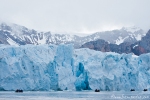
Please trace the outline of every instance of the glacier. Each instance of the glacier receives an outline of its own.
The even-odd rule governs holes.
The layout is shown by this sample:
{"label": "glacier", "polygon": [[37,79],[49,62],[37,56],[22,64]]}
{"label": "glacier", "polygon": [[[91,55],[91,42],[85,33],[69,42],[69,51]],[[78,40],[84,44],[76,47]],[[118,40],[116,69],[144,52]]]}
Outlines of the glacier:
{"label": "glacier", "polygon": [[146,89],[150,90],[150,54],[143,54],[139,56],[135,56],[132,54],[120,54],[112,52],[103,52],[91,50],[86,48],[78,49],[74,49],[72,44],[65,45],[61,44],[62,45],[30,45],[20,46],[0,45],[0,90],[13,90],[20,89],[32,91],[41,90],[45,91],[52,90],[92,90],[99,89],[102,91],[119,91],[123,90],[128,91],[131,89],[139,90],[140,91],[146,88]]}

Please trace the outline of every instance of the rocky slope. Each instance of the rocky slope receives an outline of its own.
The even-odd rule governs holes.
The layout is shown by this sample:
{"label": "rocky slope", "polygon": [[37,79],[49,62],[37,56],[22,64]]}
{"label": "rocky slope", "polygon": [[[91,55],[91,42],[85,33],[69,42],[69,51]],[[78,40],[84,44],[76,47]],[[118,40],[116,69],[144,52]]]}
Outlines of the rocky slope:
{"label": "rocky slope", "polygon": [[149,53],[150,51],[150,30],[149,30],[146,35],[147,36],[142,37],[142,39],[141,40],[134,43],[130,42],[125,42],[118,45],[114,44],[111,44],[107,42],[104,40],[98,39],[100,40],[92,41],[88,42],[82,45],[81,48],[88,48],[93,49],[98,51],[107,52],[116,52],[121,54],[122,53],[134,53],[135,55],[139,55],[145,53]]}
{"label": "rocky slope", "polygon": [[132,44],[131,48],[132,46],[132,51],[137,55],[139,55],[145,53],[149,53],[150,51],[150,30],[149,30],[146,35],[147,36],[142,37],[141,41],[139,41],[133,44]]}
{"label": "rocky slope", "polygon": [[9,25],[5,23],[2,23],[0,26],[0,42],[4,44],[17,45],[34,44],[36,45],[41,44],[53,44],[68,43],[72,42],[73,38],[75,39],[78,37],[76,36],[67,35],[65,34],[66,35],[56,34],[51,34],[51,32],[39,32],[35,30],[26,28],[27,27],[17,25],[15,24],[9,24]]}
{"label": "rocky slope", "polygon": [[110,52],[125,53],[131,53],[132,52],[131,49],[131,43],[130,42],[126,42],[119,44],[121,45],[114,44],[110,44],[104,40],[100,39],[98,40],[89,42],[82,45],[81,48],[88,48],[93,49],[99,51],[106,52]]}
{"label": "rocky slope", "polygon": [[121,30],[116,30],[101,32],[97,32],[93,34],[87,36],[81,37],[76,35],[62,34],[53,34],[50,32],[41,32],[31,29],[26,28],[26,27],[14,24],[10,24],[2,23],[0,25],[0,42],[1,44],[18,45],[35,44],[35,45],[44,44],[67,44],[71,43],[75,45],[73,46],[76,48],[78,48],[85,43],[90,41],[94,41],[99,39],[103,39],[109,43],[120,44],[124,42],[130,42],[134,43],[139,40],[141,39],[141,37],[145,35],[143,30],[139,28],[135,27],[125,28],[119,29]]}

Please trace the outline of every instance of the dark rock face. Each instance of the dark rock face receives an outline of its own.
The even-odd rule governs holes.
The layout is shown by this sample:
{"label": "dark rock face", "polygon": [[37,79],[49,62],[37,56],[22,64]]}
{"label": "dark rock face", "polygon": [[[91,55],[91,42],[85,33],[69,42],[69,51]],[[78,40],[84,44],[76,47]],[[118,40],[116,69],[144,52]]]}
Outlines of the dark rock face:
{"label": "dark rock face", "polygon": [[131,53],[131,46],[130,48],[131,43],[127,42],[123,43],[119,45],[114,44],[110,44],[104,40],[98,39],[100,40],[94,41],[93,41],[86,43],[80,47],[82,48],[86,48],[93,49],[99,51],[106,52],[110,52],[125,53]]}
{"label": "dark rock face", "polygon": [[145,53],[149,53],[150,51],[150,30],[149,30],[146,35],[147,36],[142,37],[141,41],[135,42],[137,43],[132,44],[132,52],[137,55],[139,55]]}
{"label": "dark rock face", "polygon": [[131,53],[132,52],[131,49],[131,45],[130,47],[131,43],[130,42],[126,42],[124,43],[119,44],[121,45],[111,44],[110,43],[110,48],[111,52],[116,52],[121,54],[122,53]]}
{"label": "dark rock face", "polygon": [[112,52],[116,52],[121,54],[122,53],[134,53],[136,55],[140,55],[144,53],[149,53],[150,51],[150,30],[149,30],[146,35],[147,36],[142,37],[141,41],[139,41],[133,44],[130,42],[126,42],[122,43],[119,45],[114,44],[110,44],[107,42],[103,40],[100,40],[88,42],[82,45],[81,48],[88,48],[93,49],[99,51],[106,52],[110,52],[108,51]]}
{"label": "dark rock face", "polygon": [[96,51],[109,52],[110,50],[110,48],[108,42],[105,41],[101,39],[100,39],[96,41],[92,41],[85,44],[80,47],[83,48],[87,48],[87,47],[91,49],[98,50]]}
{"label": "dark rock face", "polygon": [[144,53],[148,53],[143,47],[139,46],[135,47],[133,50],[132,48],[132,52],[136,55],[139,55]]}

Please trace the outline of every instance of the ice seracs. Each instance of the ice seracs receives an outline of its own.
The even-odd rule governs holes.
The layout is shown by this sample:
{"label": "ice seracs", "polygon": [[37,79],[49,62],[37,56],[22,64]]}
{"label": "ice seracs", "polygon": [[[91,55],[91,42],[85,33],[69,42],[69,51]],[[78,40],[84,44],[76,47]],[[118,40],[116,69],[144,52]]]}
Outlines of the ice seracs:
{"label": "ice seracs", "polygon": [[14,90],[18,89],[27,90],[67,90],[65,89],[72,90],[93,90],[98,89],[101,91],[117,91],[121,90],[130,91],[130,89],[135,89],[136,91],[146,89],[150,90],[150,78],[149,80],[150,74],[150,53],[134,57],[132,54],[119,54],[111,52],[104,53],[99,51],[96,51],[84,48],[80,49],[74,49],[72,45],[57,45],[59,46],[53,45],[28,45],[16,47],[17,46],[10,46],[0,45],[0,90]]}

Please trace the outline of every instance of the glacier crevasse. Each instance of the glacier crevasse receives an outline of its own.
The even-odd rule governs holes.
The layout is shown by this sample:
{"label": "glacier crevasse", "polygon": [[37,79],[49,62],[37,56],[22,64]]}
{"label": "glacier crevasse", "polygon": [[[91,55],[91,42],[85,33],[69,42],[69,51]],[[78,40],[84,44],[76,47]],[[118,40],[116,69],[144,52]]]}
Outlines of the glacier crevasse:
{"label": "glacier crevasse", "polygon": [[0,48],[0,90],[14,90],[18,89],[29,90],[56,90],[60,89],[65,90],[67,89],[72,90],[85,90],[96,89],[112,91],[116,91],[123,90],[128,91],[131,89],[142,90],[145,88],[150,89],[150,54],[144,54],[137,57],[133,56],[133,54],[119,54],[111,52],[104,53],[99,51],[96,51],[84,48],[80,49],[74,49],[70,43],[69,45],[29,45],[16,47],[12,46],[7,46],[1,45]]}

